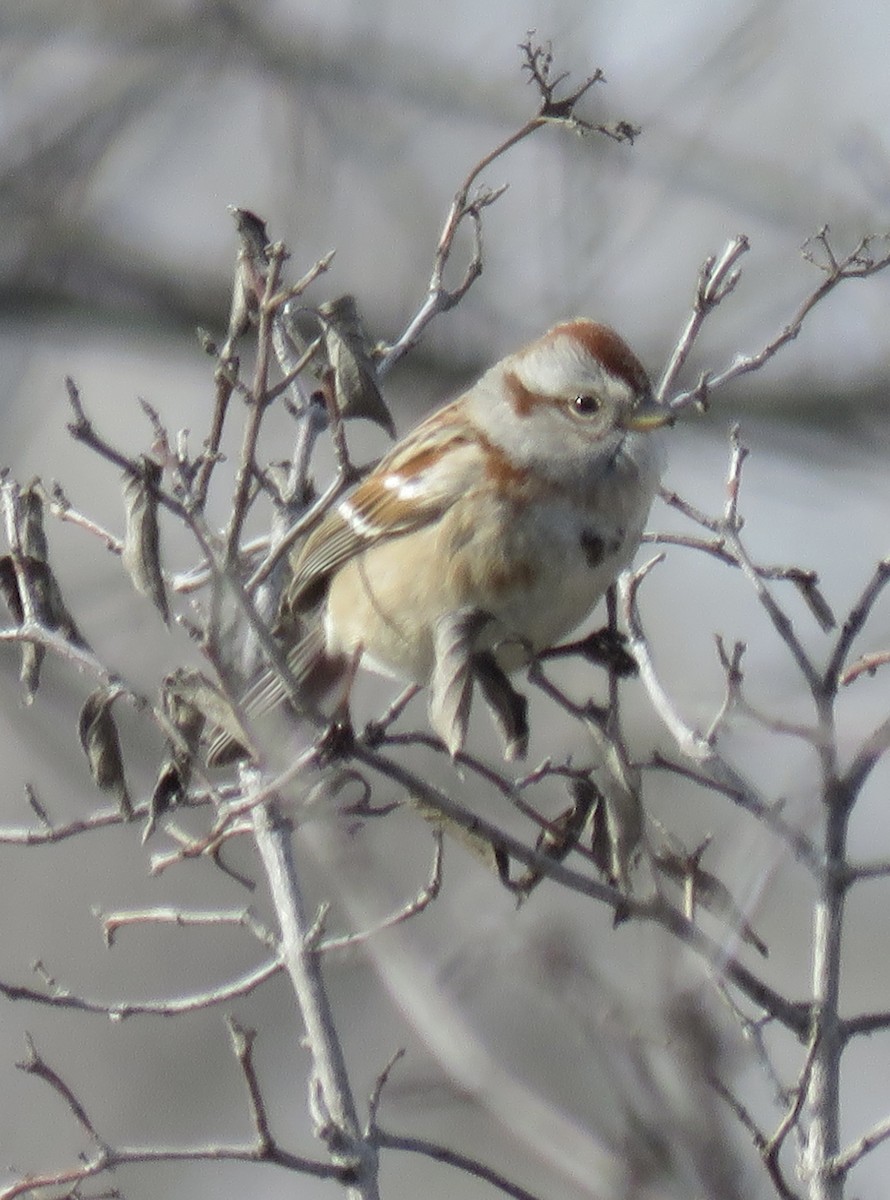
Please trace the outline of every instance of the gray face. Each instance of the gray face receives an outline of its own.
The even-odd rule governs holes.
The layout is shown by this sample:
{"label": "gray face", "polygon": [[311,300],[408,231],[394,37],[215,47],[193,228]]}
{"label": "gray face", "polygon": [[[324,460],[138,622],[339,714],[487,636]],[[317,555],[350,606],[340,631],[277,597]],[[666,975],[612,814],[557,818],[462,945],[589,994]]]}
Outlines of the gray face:
{"label": "gray face", "polygon": [[[622,452],[636,405],[648,395],[648,382],[640,365],[614,333],[586,321],[558,328],[525,350],[504,362],[483,379],[477,403],[485,406],[485,427],[515,460],[560,478],[565,484],[575,480],[582,485],[609,468]],[[593,353],[595,337],[604,340],[610,353],[605,362]],[[577,336],[578,326],[585,336]]]}

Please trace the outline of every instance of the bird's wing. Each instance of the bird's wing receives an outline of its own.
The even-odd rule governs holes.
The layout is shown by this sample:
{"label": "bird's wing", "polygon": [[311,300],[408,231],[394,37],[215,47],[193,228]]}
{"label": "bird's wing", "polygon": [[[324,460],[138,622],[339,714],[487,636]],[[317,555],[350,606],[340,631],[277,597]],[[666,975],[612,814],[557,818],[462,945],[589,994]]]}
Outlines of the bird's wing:
{"label": "bird's wing", "polygon": [[437,519],[465,492],[473,479],[478,477],[479,446],[463,425],[453,420],[452,404],[430,416],[389,453],[350,495],[333,508],[309,536],[294,560],[292,580],[287,589],[287,603],[294,612],[312,603],[318,588],[344,563],[378,541],[410,533]]}

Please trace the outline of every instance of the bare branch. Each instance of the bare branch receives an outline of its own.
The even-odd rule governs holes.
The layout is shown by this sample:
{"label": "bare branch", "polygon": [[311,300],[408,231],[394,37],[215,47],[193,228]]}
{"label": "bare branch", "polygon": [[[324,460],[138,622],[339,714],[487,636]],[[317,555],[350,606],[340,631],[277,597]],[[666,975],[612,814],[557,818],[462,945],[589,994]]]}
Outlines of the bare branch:
{"label": "bare branch", "polygon": [[541,1200],[540,1196],[512,1182],[504,1175],[473,1158],[441,1144],[422,1138],[393,1134],[375,1126],[372,1135],[375,1146],[380,1149],[390,1149],[420,1154],[434,1161],[445,1163],[461,1170],[476,1178],[484,1180],[514,1200]]}
{"label": "bare branch", "polygon": [[793,1088],[785,1115],[763,1151],[763,1157],[772,1179],[782,1178],[779,1162],[782,1147],[789,1133],[797,1127],[805,1104],[809,1095],[810,1080],[817,1060],[818,1042],[818,1033],[814,1032],[811,1036],[810,1044],[795,1087]]}
{"label": "bare branch", "polygon": [[890,651],[882,651],[864,655],[843,672],[839,678],[841,685],[846,686],[854,682],[863,674],[874,675],[879,668],[890,664]]}
{"label": "bare branch", "polygon": [[660,555],[629,575],[625,573],[619,581],[619,592],[622,602],[624,620],[629,632],[629,645],[639,665],[641,679],[656,710],[676,742],[682,754],[693,763],[693,767],[679,766],[659,757],[653,760],[655,765],[686,774],[706,786],[718,790],[760,819],[794,848],[796,855],[814,871],[819,869],[821,860],[807,838],[783,822],[775,810],[741,774],[722,758],[707,738],[683,720],[657,674],[647,638],[643,628],[637,602],[638,589],[649,571],[662,559]]}
{"label": "bare branch", "polygon": [[847,1040],[860,1036],[868,1036],[873,1034],[890,1030],[890,1012],[883,1012],[867,1013],[846,1019],[843,1023],[843,1036]]}
{"label": "bare branch", "polygon": [[801,1200],[798,1194],[791,1189],[785,1178],[778,1161],[768,1156],[768,1139],[756,1123],[748,1109],[721,1080],[711,1077],[711,1085],[728,1106],[742,1126],[746,1129],[756,1149],[760,1153],[777,1194],[783,1200]]}
{"label": "bare branch", "polygon": [[[540,106],[537,114],[476,163],[456,192],[440,235],[426,299],[399,338],[391,345],[379,350],[378,375],[383,376],[418,342],[425,329],[436,316],[450,309],[462,299],[482,271],[481,211],[496,201],[505,190],[504,186],[495,189],[481,188],[471,197],[471,190],[483,172],[516,145],[545,125],[558,124],[582,133],[600,133],[617,141],[632,141],[638,130],[625,121],[612,126],[594,124],[580,119],[575,112],[576,105],[592,86],[603,79],[602,72],[597,71],[578,87],[559,99],[555,92],[568,75],[551,76],[552,56],[550,49],[535,45],[530,38],[519,47],[524,57],[523,66],[539,93]],[[453,290],[445,288],[443,281],[458,229],[468,219],[473,223],[474,249],[462,280]]]}
{"label": "bare branch", "polygon": [[721,779],[708,773],[707,764],[698,769],[685,764],[674,762],[657,752],[652,758],[650,765],[655,769],[662,769],[681,775],[702,787],[722,794],[753,816],[764,826],[786,842],[797,860],[804,864],[813,873],[817,872],[822,864],[819,853],[811,840],[803,833],[782,819],[780,804],[769,804],[748,786],[738,787],[729,778]]}
{"label": "bare branch", "polygon": [[120,556],[123,551],[123,541],[105,529],[92,519],[74,509],[59,483],[53,483],[51,492],[41,489],[50,512],[60,521],[70,523],[84,530],[104,543],[106,547],[111,553]]}
{"label": "bare branch", "polygon": [[873,769],[890,748],[890,716],[876,727],[861,745],[840,782],[847,805],[852,804]]}
{"label": "bare branch", "polygon": [[890,253],[875,254],[870,250],[875,238],[864,238],[846,257],[838,258],[829,243],[827,225],[802,246],[803,256],[825,274],[822,283],[802,302],[789,322],[769,341],[758,352],[746,355],[739,354],[729,366],[718,372],[705,374],[695,387],[674,397],[670,403],[671,410],[679,412],[691,405],[706,405],[710,395],[719,388],[747,373],[758,370],[774,357],[787,344],[797,338],[805,320],[813,308],[846,279],[866,278],[883,270],[890,264]]}
{"label": "bare branch", "polygon": [[684,755],[696,762],[703,762],[713,757],[713,749],[704,736],[686,723],[681,717],[656,673],[638,607],[637,598],[640,586],[652,570],[664,560],[664,554],[659,554],[632,573],[624,573],[619,580],[619,593],[622,603],[622,614],[628,633],[630,650],[637,662],[641,679],[657,712]]}
{"label": "bare branch", "polygon": [[225,1019],[229,1029],[233,1050],[240,1066],[247,1087],[251,1116],[257,1136],[257,1146],[261,1153],[267,1153],[274,1143],[272,1138],[267,1114],[253,1060],[253,1045],[257,1032],[239,1024],[231,1015]]}
{"label": "bare branch", "polygon": [[104,940],[109,947],[113,945],[119,929],[137,925],[173,925],[179,928],[202,927],[219,925],[234,926],[246,929],[270,950],[277,950],[277,941],[271,931],[265,927],[249,909],[231,911],[213,910],[204,912],[183,910],[178,908],[156,908],[115,912],[102,915],[102,928]]}
{"label": "bare branch", "polygon": [[268,380],[272,350],[271,329],[275,311],[274,300],[287,252],[283,244],[278,243],[268,249],[268,273],[259,312],[258,349],[247,419],[245,423],[232,503],[232,512],[225,538],[225,558],[227,565],[235,562],[242,529],[247,512],[251,481],[256,469],[256,449],[259,432],[268,401]]}
{"label": "bare branch", "polygon": [[890,556],[879,562],[844,623],[831,656],[826,666],[824,675],[826,686],[832,688],[839,683],[848,684],[865,671],[871,673],[880,663],[858,665],[842,674],[845,661],[855,639],[861,632],[882,592],[890,579]]}
{"label": "bare branch", "polygon": [[890,861],[877,861],[875,862],[849,863],[847,870],[847,877],[851,883],[873,879],[880,879],[890,876]]}
{"label": "bare branch", "polygon": [[570,869],[553,857],[535,850],[492,823],[464,809],[441,790],[433,786],[394,760],[357,744],[352,752],[357,760],[400,785],[423,807],[443,814],[458,827],[462,826],[478,837],[483,837],[503,854],[574,891],[604,902],[624,916],[654,922],[690,946],[751,999],[802,1040],[809,1031],[809,1007],[786,999],[727,953],[725,947],[714,942],[682,914],[658,896],[648,900],[637,900],[618,889]]}
{"label": "bare branch", "polygon": [[326,938],[318,942],[317,947],[318,952],[327,954],[353,948],[364,943],[381,932],[396,927],[422,912],[438,897],[442,883],[443,835],[441,830],[433,830],[436,850],[429,880],[423,889],[400,909],[369,928],[354,934]]}
{"label": "bare branch", "polygon": [[91,814],[89,817],[76,819],[62,824],[52,824],[47,821],[45,813],[40,818],[41,828],[0,828],[0,845],[38,846],[54,844],[85,833],[104,829],[126,823],[126,819],[117,806]]}
{"label": "bare branch", "polygon": [[843,1178],[870,1152],[885,1142],[890,1138],[890,1118],[886,1118],[877,1124],[848,1148],[834,1158],[828,1165],[831,1176],[835,1178]]}
{"label": "bare branch", "polygon": [[821,676],[795,633],[791,620],[775,599],[749,557],[740,539],[737,515],[737,497],[741,467],[747,452],[739,439],[738,427],[734,426],[731,432],[731,438],[734,450],[728,483],[729,497],[725,519],[722,528],[726,543],[753,587],[776,632],[788,649],[815,698],[823,692]]}
{"label": "bare branch", "polygon": [[48,1083],[55,1092],[62,1097],[77,1122],[96,1145],[100,1147],[100,1151],[104,1150],[103,1142],[87,1112],[72,1090],[59,1075],[42,1057],[37,1051],[30,1035],[26,1035],[27,1057],[17,1064],[18,1068],[28,1074],[34,1075]]}
{"label": "bare branch", "polygon": [[134,1016],[156,1016],[169,1017],[200,1011],[248,995],[282,969],[280,961],[276,958],[221,986],[199,993],[171,998],[165,1000],[140,1002],[136,1001],[104,1002],[76,995],[66,990],[48,992],[0,981],[0,993],[11,1001],[22,1000],[48,1007],[69,1009],[102,1016],[118,1021]]}
{"label": "bare branch", "polygon": [[404,1057],[406,1052],[404,1048],[400,1048],[395,1052],[377,1077],[368,1102],[368,1115],[365,1130],[366,1135],[372,1136],[377,1129],[377,1116],[384,1089],[388,1083],[392,1071],[399,1061]]}
{"label": "bare branch", "polygon": [[662,403],[673,387],[687,360],[706,318],[734,289],[741,277],[741,271],[736,265],[749,248],[748,237],[740,235],[728,242],[719,258],[712,256],[705,260],[700,271],[692,311],[669,360],[656,390],[656,398]]}

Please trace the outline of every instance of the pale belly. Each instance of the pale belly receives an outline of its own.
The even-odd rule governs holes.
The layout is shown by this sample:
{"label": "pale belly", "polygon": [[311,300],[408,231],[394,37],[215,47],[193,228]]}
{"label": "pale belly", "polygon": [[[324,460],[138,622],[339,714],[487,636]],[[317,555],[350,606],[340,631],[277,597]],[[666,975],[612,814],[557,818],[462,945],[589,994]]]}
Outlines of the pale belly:
{"label": "pale belly", "polygon": [[498,659],[508,672],[527,663],[529,655],[561,640],[585,619],[636,550],[651,496],[643,495],[632,505],[615,505],[604,515],[600,506],[595,525],[589,513],[563,504],[538,505],[524,520],[507,519],[499,509],[482,514],[475,505],[471,524],[457,506],[437,523],[393,541],[380,543],[343,567],[331,583],[326,621],[329,648],[352,655],[360,651],[365,665],[376,672],[426,684],[434,666],[433,627],[444,614],[464,609],[480,609],[493,617],[478,634],[477,649],[497,648]]}

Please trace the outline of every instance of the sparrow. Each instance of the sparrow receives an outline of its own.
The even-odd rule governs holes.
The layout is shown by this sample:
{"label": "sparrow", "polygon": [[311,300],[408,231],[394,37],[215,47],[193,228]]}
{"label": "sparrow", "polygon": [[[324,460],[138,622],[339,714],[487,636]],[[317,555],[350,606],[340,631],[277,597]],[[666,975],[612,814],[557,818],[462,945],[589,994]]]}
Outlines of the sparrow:
{"label": "sparrow", "polygon": [[[655,402],[645,368],[618,334],[605,325],[581,318],[563,322],[494,365],[467,391],[426,418],[389,452],[349,495],[333,506],[291,555],[276,627],[293,677],[314,701],[359,668],[430,688],[430,719],[453,755],[463,747],[473,683],[479,683],[516,755],[524,751],[524,712],[507,677],[569,633],[586,618],[637,550],[664,464],[660,428],[672,422],[671,411]],[[243,711],[252,718],[286,700],[288,688],[268,671],[247,691]],[[211,748],[210,761],[221,761],[232,738],[221,735]],[[316,609],[319,618],[306,630],[306,615]]]}

